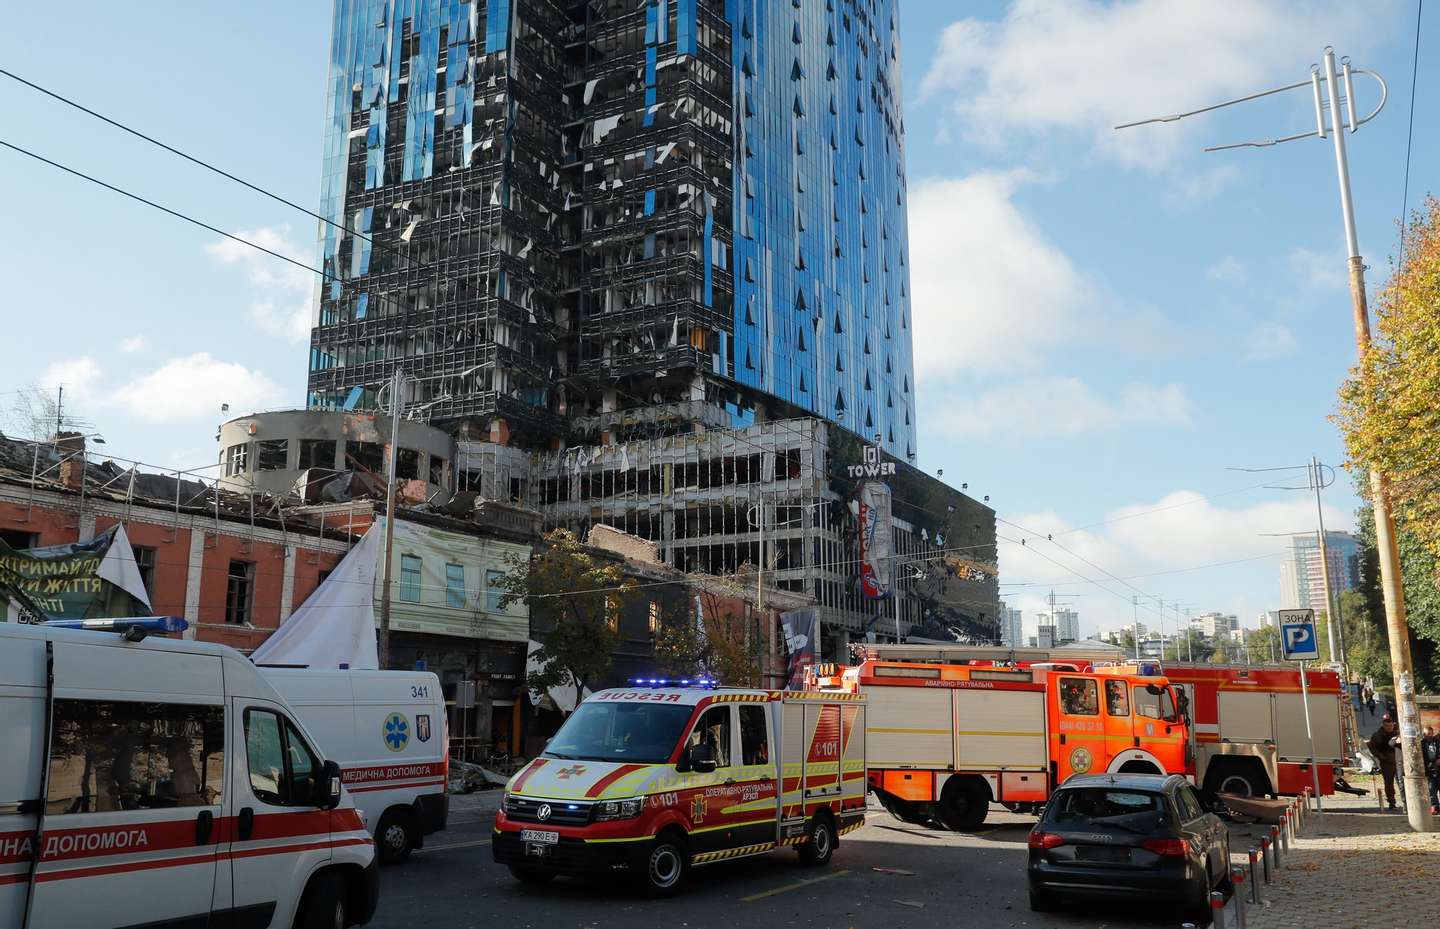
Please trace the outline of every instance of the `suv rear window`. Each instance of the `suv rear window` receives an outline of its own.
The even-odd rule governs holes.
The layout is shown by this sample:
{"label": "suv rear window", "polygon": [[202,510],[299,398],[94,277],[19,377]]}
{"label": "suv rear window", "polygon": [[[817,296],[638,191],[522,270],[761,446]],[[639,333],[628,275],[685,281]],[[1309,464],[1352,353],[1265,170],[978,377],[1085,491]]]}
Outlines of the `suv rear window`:
{"label": "suv rear window", "polygon": [[1080,828],[1109,828],[1138,833],[1149,833],[1167,821],[1166,806],[1163,795],[1156,792],[1098,787],[1061,789],[1047,806],[1045,820],[1053,825]]}

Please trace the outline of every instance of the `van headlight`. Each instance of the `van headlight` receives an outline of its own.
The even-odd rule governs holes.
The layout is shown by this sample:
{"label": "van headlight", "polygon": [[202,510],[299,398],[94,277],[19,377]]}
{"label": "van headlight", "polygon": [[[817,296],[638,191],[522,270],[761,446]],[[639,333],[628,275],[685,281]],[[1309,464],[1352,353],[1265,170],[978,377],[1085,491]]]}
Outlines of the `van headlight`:
{"label": "van headlight", "polygon": [[618,800],[604,801],[596,805],[595,822],[629,819],[640,815],[644,808],[644,797],[636,797]]}

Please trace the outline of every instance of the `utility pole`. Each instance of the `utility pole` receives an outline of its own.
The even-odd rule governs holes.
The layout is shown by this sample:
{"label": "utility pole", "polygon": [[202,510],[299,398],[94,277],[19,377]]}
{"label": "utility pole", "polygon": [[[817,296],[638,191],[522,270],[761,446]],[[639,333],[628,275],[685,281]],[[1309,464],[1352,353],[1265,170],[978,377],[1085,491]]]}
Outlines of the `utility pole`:
{"label": "utility pole", "polygon": [[1330,577],[1328,552],[1320,493],[1323,486],[1321,464],[1316,456],[1312,456],[1308,476],[1315,493],[1319,547],[1327,621],[1327,640],[1331,660],[1340,664],[1342,669],[1342,680],[1348,688],[1348,676],[1344,672],[1345,664],[1343,635],[1338,608],[1338,597],[1333,594]]}
{"label": "utility pole", "polygon": [[[1347,261],[1357,354],[1363,359],[1370,348],[1371,337],[1364,277],[1364,263],[1359,250],[1345,141],[1345,128],[1354,133],[1383,109],[1389,91],[1382,77],[1372,71],[1352,68],[1348,58],[1342,59],[1338,73],[1333,46],[1324,48],[1323,66],[1312,66],[1309,79],[1183,113],[1121,125],[1117,129],[1155,122],[1167,122],[1276,94],[1284,93],[1308,86],[1313,94],[1316,129],[1283,137],[1249,141],[1206,148],[1210,151],[1247,147],[1265,147],[1306,138],[1331,139],[1336,165],[1342,218],[1348,254]],[[1392,668],[1398,706],[1406,809],[1411,828],[1419,832],[1434,831],[1435,825],[1429,812],[1427,779],[1423,767],[1413,664],[1387,475],[1371,468],[1369,479]],[[1381,97],[1375,109],[1362,118],[1357,118],[1352,77],[1356,74],[1369,75],[1379,84]],[[1346,89],[1343,126],[1339,85],[1342,80]],[[1325,113],[1328,106],[1330,117],[1327,125]]]}
{"label": "utility pole", "polygon": [[378,663],[381,670],[386,670],[389,666],[393,541],[396,510],[396,477],[400,423],[403,415],[403,394],[404,372],[397,366],[390,387],[391,440],[388,458],[386,486],[386,519],[385,524],[380,625],[377,646]]}
{"label": "utility pole", "polygon": [[[1184,625],[1187,657],[1187,661],[1193,663],[1193,650],[1191,628],[1189,621],[1190,617],[1190,611],[1187,607],[1186,612],[1187,623]],[[1176,615],[1177,629],[1181,628],[1180,621],[1180,605],[1177,603],[1172,605]],[[1177,659],[1178,657],[1178,648],[1177,650]]]}

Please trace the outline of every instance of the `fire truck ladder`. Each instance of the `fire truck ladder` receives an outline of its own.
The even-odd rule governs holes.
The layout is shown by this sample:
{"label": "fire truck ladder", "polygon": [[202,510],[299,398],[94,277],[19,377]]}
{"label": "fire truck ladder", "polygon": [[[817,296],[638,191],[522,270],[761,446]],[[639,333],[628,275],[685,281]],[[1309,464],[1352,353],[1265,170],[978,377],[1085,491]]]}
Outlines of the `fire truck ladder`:
{"label": "fire truck ladder", "polygon": [[1009,662],[1061,662],[1098,663],[1102,662],[1121,663],[1126,660],[1114,650],[1078,648],[1013,648],[1001,646],[987,646],[935,644],[875,644],[856,647],[857,656],[877,660],[929,663],[956,663],[973,660]]}

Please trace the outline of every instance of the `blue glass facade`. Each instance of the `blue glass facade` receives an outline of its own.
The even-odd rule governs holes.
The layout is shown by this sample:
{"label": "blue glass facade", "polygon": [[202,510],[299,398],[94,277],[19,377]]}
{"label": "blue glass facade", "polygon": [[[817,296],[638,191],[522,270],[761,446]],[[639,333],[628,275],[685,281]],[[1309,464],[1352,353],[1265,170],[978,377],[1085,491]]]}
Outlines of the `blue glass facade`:
{"label": "blue glass facade", "polygon": [[893,0],[637,0],[626,4],[558,3],[551,0],[336,0],[328,98],[322,209],[319,249],[328,278],[320,289],[310,368],[311,406],[367,409],[396,365],[414,380],[410,403],[428,403],[436,420],[529,422],[541,440],[575,417],[684,400],[724,407],[734,425],[809,411],[913,461],[915,438],[899,50]]}
{"label": "blue glass facade", "polygon": [[774,395],[870,439],[879,433],[888,452],[912,461],[916,450],[899,41],[894,0],[730,0],[735,108],[733,255],[735,289],[733,372],[735,380]]}

